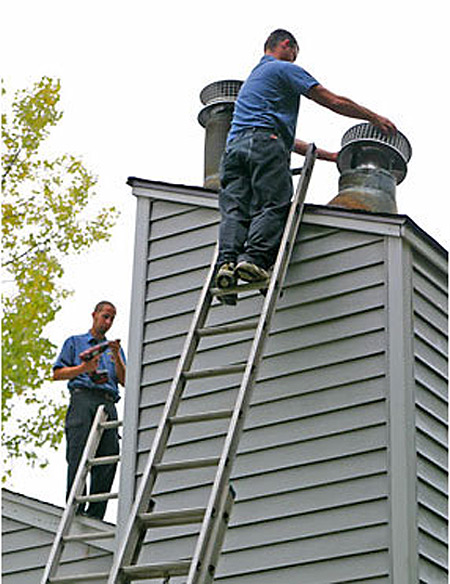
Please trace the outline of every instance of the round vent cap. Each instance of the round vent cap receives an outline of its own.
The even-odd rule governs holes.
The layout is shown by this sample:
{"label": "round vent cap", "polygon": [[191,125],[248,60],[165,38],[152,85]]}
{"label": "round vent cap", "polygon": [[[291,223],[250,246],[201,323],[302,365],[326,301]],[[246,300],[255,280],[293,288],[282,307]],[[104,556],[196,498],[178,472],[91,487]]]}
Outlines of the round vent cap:
{"label": "round vent cap", "polygon": [[200,96],[201,102],[205,105],[211,105],[216,103],[231,102],[237,101],[236,99],[243,82],[236,80],[224,80],[215,82],[208,85],[201,91]]}
{"label": "round vent cap", "polygon": [[338,167],[340,172],[357,168],[377,168],[386,170],[392,174],[398,184],[406,177],[407,166],[412,154],[411,145],[405,136],[399,131],[394,135],[390,136],[384,134],[376,127],[368,123],[363,123],[352,127],[344,135],[341,143],[342,147],[338,157]]}

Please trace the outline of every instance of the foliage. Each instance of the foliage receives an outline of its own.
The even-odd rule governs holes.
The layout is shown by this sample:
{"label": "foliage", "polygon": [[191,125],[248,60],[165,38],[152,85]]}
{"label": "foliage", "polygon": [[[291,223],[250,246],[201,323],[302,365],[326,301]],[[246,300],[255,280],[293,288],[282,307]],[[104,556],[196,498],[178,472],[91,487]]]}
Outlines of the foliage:
{"label": "foliage", "polygon": [[7,474],[11,472],[12,463],[15,458],[24,457],[33,464],[46,462],[37,451],[44,445],[56,448],[62,439],[65,408],[57,400],[47,397],[42,387],[51,376],[51,367],[56,354],[56,347],[45,335],[45,327],[53,321],[64,300],[72,293],[61,286],[64,258],[69,255],[82,253],[95,242],[108,239],[118,213],[112,206],[93,213],[91,204],[96,179],[74,155],[66,154],[51,158],[43,152],[51,128],[59,122],[62,116],[59,106],[61,88],[59,80],[44,77],[30,89],[20,90],[11,95],[2,87],[2,98],[11,100],[2,114],[3,164],[2,185],[3,195],[2,208],[3,280],[3,317],[2,340],[3,378],[2,407],[2,438]]}

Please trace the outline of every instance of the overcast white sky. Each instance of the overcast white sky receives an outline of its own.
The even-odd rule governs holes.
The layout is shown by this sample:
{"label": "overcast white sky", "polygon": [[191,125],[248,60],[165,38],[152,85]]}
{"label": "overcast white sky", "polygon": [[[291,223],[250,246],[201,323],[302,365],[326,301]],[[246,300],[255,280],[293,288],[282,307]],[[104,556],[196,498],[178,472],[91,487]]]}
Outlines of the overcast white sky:
{"label": "overcast white sky", "polygon": [[[111,242],[97,246],[85,255],[67,262],[64,283],[75,291],[48,332],[58,347],[67,336],[84,332],[90,327],[92,307],[98,299],[109,298],[118,306],[118,315],[110,336],[121,338],[127,347],[135,202],[125,181],[130,176],[189,185],[202,185],[204,131],[196,119],[202,106],[198,96],[205,84],[222,79],[244,79],[261,56],[264,40],[275,27],[289,29],[301,44],[298,62],[326,86],[392,119],[412,144],[413,154],[405,181],[396,189],[399,212],[406,214],[448,249],[448,211],[447,144],[449,131],[447,82],[448,70],[448,18],[443,1],[411,2],[407,0],[366,2],[360,0],[282,1],[248,0],[216,2],[200,0],[159,2],[99,0],[16,0],[3,7],[2,56],[4,77],[9,88],[22,88],[47,75],[61,78],[63,119],[50,137],[53,150],[77,154],[99,178],[97,189],[99,204],[115,204],[122,213]],[[358,121],[343,118],[303,99],[296,136],[331,150],[339,150],[342,134]],[[58,504],[64,503],[65,478],[64,445],[45,471],[19,469],[9,486],[19,492]],[[337,193],[338,171],[331,163],[317,162],[306,201],[324,205]],[[292,163],[300,166],[300,157]]]}

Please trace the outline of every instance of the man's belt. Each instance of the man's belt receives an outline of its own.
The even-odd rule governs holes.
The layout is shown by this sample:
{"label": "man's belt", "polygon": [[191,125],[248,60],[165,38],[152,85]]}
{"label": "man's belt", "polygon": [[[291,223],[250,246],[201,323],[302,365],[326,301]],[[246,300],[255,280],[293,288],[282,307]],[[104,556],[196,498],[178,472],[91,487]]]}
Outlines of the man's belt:
{"label": "man's belt", "polygon": [[76,387],[72,389],[72,393],[88,393],[91,395],[99,396],[109,402],[113,402],[114,403],[118,401],[118,398],[111,393],[106,391],[99,388],[90,388],[80,387]]}

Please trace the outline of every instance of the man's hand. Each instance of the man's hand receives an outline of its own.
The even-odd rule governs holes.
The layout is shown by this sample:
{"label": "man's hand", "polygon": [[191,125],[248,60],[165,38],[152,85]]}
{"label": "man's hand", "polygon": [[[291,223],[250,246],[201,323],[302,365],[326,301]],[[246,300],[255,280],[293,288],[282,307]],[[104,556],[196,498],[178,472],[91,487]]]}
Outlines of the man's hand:
{"label": "man's hand", "polygon": [[396,126],[387,118],[382,116],[376,115],[370,121],[373,125],[377,127],[382,133],[389,136],[393,136],[396,134],[397,130]]}
{"label": "man's hand", "polygon": [[120,340],[113,340],[115,341],[110,341],[109,345],[112,353],[115,364],[115,368],[118,381],[121,385],[125,385],[126,366],[124,362],[120,353]]}
{"label": "man's hand", "polygon": [[111,341],[109,342],[109,346],[112,352],[114,360],[116,361],[118,358],[120,354],[120,341],[118,338],[117,340]]}
{"label": "man's hand", "polygon": [[[316,151],[318,159],[333,162],[337,162],[338,152],[332,152],[325,150],[321,148],[317,148]],[[295,139],[293,150],[295,153],[305,156],[309,145],[309,143],[299,139]]]}
{"label": "man's hand", "polygon": [[88,361],[83,361],[81,365],[79,366],[80,368],[80,373],[92,373],[97,370],[99,363],[100,359],[100,355],[97,355],[90,360]]}
{"label": "man's hand", "polygon": [[93,373],[97,368],[99,364],[100,356],[99,354],[88,361],[84,361],[80,364],[75,366],[70,367],[66,367],[54,369],[53,374],[53,379],[57,381],[60,380],[69,380],[74,378],[81,374],[86,373]]}

